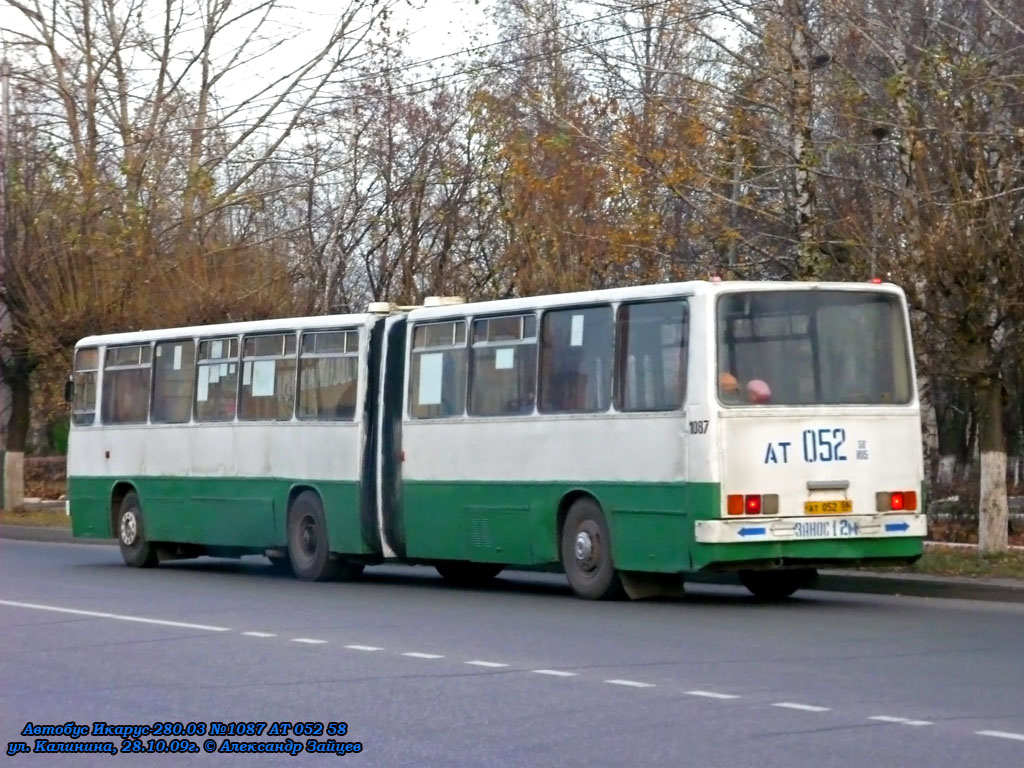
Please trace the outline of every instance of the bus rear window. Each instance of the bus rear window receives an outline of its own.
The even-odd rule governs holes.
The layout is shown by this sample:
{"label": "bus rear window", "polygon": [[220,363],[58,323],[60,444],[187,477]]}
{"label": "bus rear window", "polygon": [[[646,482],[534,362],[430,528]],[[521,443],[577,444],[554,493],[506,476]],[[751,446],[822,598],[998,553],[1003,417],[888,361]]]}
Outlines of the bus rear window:
{"label": "bus rear window", "polygon": [[717,315],[718,395],[723,404],[822,405],[869,405],[909,403],[912,399],[912,385],[905,317],[902,303],[892,294],[844,291],[775,291],[725,294],[719,298]]}

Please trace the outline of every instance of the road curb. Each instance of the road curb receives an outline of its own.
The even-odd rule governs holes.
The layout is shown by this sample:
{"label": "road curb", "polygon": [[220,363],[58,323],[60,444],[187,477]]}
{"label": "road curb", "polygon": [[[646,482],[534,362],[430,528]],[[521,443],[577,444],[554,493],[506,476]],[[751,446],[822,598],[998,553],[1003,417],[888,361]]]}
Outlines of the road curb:
{"label": "road curb", "polygon": [[[911,596],[969,600],[1024,603],[1024,580],[1000,579],[974,579],[966,577],[946,577],[917,574],[867,572],[854,570],[828,569],[822,571],[816,584],[810,589],[822,591]],[[0,538],[13,540],[111,546],[116,545],[116,539],[96,539],[74,538],[70,529],[0,524]],[[688,582],[733,585],[740,583],[734,573],[708,573],[688,577]]]}
{"label": "road curb", "polygon": [[98,539],[74,538],[70,529],[41,526],[16,525],[12,524],[0,524],[0,538],[13,540],[80,544],[89,545],[115,545],[117,540],[104,538]]}

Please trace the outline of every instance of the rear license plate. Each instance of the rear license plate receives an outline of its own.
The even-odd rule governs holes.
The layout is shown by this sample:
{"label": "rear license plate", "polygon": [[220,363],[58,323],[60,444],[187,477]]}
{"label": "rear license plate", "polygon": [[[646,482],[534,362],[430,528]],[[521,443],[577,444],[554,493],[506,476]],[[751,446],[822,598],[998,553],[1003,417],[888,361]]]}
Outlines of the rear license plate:
{"label": "rear license plate", "polygon": [[853,509],[852,500],[843,500],[834,501],[809,501],[804,503],[804,512],[808,515],[831,514],[847,514],[852,513]]}

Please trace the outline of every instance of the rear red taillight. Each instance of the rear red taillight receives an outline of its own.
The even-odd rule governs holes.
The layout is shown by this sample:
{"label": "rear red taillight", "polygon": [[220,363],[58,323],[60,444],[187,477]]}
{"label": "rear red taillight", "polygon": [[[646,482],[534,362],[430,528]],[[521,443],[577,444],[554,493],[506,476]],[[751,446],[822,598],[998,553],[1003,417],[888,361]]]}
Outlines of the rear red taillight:
{"label": "rear red taillight", "polygon": [[745,513],[749,515],[754,515],[761,514],[762,500],[760,495],[747,495],[745,498]]}

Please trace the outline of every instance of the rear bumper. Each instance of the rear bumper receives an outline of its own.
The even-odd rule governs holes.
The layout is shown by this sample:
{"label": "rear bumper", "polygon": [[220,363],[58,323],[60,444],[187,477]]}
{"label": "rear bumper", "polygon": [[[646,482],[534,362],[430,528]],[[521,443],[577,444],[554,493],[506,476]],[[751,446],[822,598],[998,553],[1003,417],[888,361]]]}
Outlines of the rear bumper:
{"label": "rear bumper", "polygon": [[795,541],[909,538],[923,538],[927,532],[926,514],[895,514],[858,515],[740,518],[695,521],[695,542],[706,544]]}

